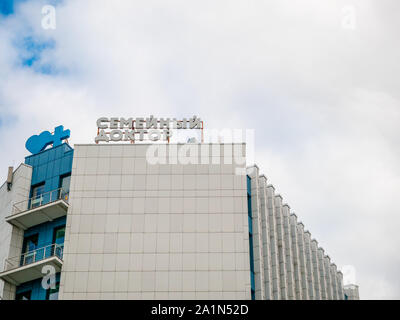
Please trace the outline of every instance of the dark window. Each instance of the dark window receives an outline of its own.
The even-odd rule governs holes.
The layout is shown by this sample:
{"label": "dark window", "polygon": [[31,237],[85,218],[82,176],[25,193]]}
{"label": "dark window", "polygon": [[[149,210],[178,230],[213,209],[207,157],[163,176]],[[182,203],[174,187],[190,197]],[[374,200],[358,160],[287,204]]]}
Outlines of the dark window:
{"label": "dark window", "polygon": [[59,286],[59,282],[57,282],[54,289],[51,288],[47,289],[46,294],[46,300],[58,300]]}
{"label": "dark window", "polygon": [[251,299],[255,301],[255,282],[254,261],[253,245],[252,220],[252,216],[251,195],[251,180],[248,175],[247,178],[247,196],[248,216],[249,238],[249,245],[250,261],[250,265],[251,287]]}
{"label": "dark window", "polygon": [[31,195],[30,206],[31,208],[35,208],[43,204],[43,197],[45,184],[43,182],[42,184],[34,186],[33,185]]}
{"label": "dark window", "polygon": [[16,294],[16,300],[31,300],[31,290],[30,290],[28,291],[27,291],[19,293]]}
{"label": "dark window", "polygon": [[38,234],[34,234],[34,235],[27,237],[24,240],[23,248],[23,252],[26,253],[33,250],[37,249],[38,243]]}
{"label": "dark window", "polygon": [[65,226],[61,226],[54,229],[53,234],[53,244],[52,249],[51,254],[56,256],[62,259],[63,251],[63,247],[65,236]]}
{"label": "dark window", "polygon": [[65,194],[69,193],[70,185],[71,175],[69,174],[70,175],[62,176],[60,179],[60,187],[62,190],[60,191],[64,194]]}
{"label": "dark window", "polygon": [[32,197],[40,197],[44,192],[44,183],[43,183],[39,185],[37,185],[32,187]]}
{"label": "dark window", "polygon": [[21,265],[25,265],[28,264],[35,262],[36,255],[36,251],[35,251],[38,247],[38,234],[36,234],[25,238],[23,244],[23,253],[21,257]]}
{"label": "dark window", "polygon": [[65,226],[61,226],[54,229],[53,234],[53,243],[59,244],[63,244],[64,243],[65,233]]}

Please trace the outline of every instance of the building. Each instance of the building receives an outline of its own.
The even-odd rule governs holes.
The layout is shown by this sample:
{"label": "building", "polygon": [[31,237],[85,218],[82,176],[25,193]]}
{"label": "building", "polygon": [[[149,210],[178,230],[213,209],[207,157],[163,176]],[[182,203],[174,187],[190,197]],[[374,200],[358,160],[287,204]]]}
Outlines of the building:
{"label": "building", "polygon": [[[28,148],[35,151],[10,176],[0,189],[0,261],[5,263],[0,273],[0,296],[4,299],[247,299],[290,299],[345,300],[342,274],[292,211],[256,166],[247,167],[245,162],[236,159],[246,157],[244,144],[90,144],[70,146],[60,141],[70,136],[56,129],[59,138],[43,142],[38,148],[31,143],[27,143]],[[154,162],[149,157],[149,149],[154,147],[164,149],[167,161]],[[195,150],[188,161],[180,161],[179,156]],[[51,141],[54,147],[46,148]]]}
{"label": "building", "polygon": [[351,284],[347,284],[349,285],[345,285],[344,288],[345,300],[359,300],[359,288],[357,285]]}

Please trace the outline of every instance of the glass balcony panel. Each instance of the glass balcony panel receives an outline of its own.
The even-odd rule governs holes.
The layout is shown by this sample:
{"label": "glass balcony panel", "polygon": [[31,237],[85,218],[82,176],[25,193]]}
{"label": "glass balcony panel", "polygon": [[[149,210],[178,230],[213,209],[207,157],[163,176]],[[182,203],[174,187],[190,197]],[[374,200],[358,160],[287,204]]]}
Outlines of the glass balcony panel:
{"label": "glass balcony panel", "polygon": [[55,256],[62,260],[63,254],[63,244],[53,244],[48,246],[42,247],[29,252],[23,254],[19,256],[6,259],[4,270],[5,271],[24,266]]}
{"label": "glass balcony panel", "polygon": [[6,218],[6,221],[24,230],[36,225],[49,221],[51,221],[67,214],[69,195],[69,190],[60,188],[49,192],[43,193],[26,200],[14,204],[12,210],[12,214]]}
{"label": "glass balcony panel", "polygon": [[37,279],[43,276],[42,271],[43,265],[51,265],[55,268],[56,272],[60,272],[63,263],[62,259],[63,255],[63,244],[51,244],[51,245],[39,248],[15,257],[10,258],[5,260],[4,270],[0,274],[0,279],[16,285]]}

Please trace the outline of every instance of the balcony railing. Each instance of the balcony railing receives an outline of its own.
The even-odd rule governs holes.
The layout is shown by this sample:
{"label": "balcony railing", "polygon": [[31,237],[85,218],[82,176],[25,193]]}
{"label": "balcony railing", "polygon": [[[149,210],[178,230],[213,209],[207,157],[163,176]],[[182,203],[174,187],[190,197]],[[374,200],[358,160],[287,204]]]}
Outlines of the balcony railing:
{"label": "balcony railing", "polygon": [[69,195],[69,191],[59,188],[60,189],[53,190],[31,198],[14,204],[12,210],[12,215],[13,215],[40,207],[59,200],[62,200],[68,203]]}
{"label": "balcony railing", "polygon": [[52,244],[50,245],[33,250],[18,256],[7,259],[5,261],[4,271],[6,271],[14,269],[28,265],[47,259],[51,257],[57,257],[62,260],[63,254],[63,250],[64,244]]}

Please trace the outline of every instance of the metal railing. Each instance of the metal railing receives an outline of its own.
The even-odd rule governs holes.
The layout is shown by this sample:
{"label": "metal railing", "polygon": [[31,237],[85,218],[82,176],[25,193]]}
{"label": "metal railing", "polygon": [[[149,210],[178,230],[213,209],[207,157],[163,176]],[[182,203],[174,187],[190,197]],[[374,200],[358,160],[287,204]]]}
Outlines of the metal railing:
{"label": "metal railing", "polygon": [[63,255],[63,251],[64,245],[62,244],[53,244],[43,247],[30,251],[18,256],[6,259],[5,262],[4,271],[10,270],[24,266],[46,259],[54,256],[62,259]]}
{"label": "metal railing", "polygon": [[59,188],[39,195],[20,202],[13,204],[12,215],[16,214],[33,209],[34,209],[58,200],[64,200],[68,204],[69,195],[69,191]]}

